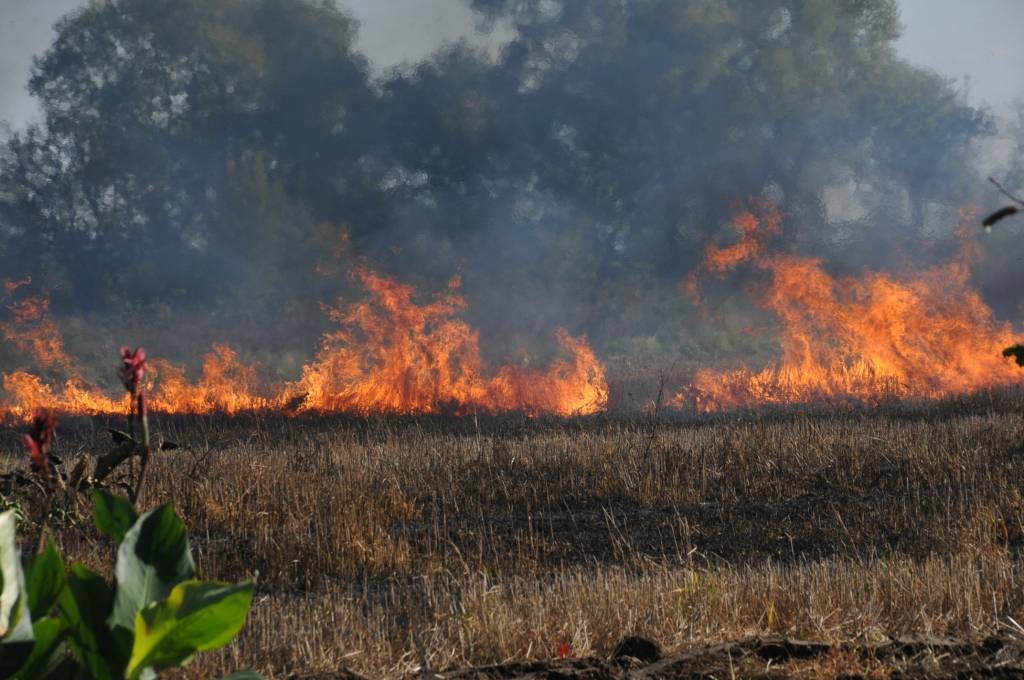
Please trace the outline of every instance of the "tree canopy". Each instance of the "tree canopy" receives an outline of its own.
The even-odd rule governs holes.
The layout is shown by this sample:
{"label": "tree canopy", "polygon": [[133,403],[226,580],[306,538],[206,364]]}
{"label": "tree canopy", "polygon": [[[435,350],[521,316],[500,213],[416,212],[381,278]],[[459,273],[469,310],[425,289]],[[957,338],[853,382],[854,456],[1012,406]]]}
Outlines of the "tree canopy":
{"label": "tree canopy", "polygon": [[[325,0],[95,0],[59,21],[56,41],[34,66],[29,88],[42,104],[44,123],[11,134],[0,154],[0,255],[7,278],[34,276],[59,293],[57,304],[74,310],[103,310],[124,302],[187,309],[239,308],[317,314],[317,304],[344,290],[343,274],[355,257],[411,281],[437,287],[459,271],[478,322],[513,349],[560,324],[613,348],[625,338],[679,333],[685,306],[677,282],[699,262],[704,242],[725,235],[731,205],[752,195],[777,200],[789,216],[786,234],[793,246],[827,256],[839,268],[890,264],[929,228],[929,209],[958,206],[973,180],[967,161],[972,143],[992,130],[988,114],[968,106],[949,81],[899,60],[893,47],[900,30],[895,0],[588,0],[471,0],[482,22],[509,21],[516,35],[495,60],[463,43],[448,45],[424,63],[373,79],[367,59],[353,48],[357,25],[340,4]],[[852,194],[855,207],[840,211],[836,194]]]}

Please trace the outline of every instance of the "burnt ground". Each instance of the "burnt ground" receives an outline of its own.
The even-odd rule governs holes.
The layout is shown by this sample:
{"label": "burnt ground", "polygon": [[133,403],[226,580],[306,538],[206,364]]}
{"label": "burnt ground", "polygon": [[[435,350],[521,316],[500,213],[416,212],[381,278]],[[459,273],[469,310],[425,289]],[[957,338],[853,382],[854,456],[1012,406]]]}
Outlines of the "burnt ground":
{"label": "burnt ground", "polygon": [[[1024,401],[1015,393],[990,399],[878,409],[735,414],[701,418],[600,417],[583,419],[286,417],[267,413],[220,418],[154,416],[154,430],[181,446],[153,459],[144,506],[170,501],[187,522],[203,577],[234,582],[258,574],[258,597],[240,638],[228,649],[201,655],[177,677],[200,680],[252,667],[270,678],[485,678],[1024,677],[1024,608]],[[87,502],[63,509],[54,532],[66,557],[109,574],[110,547],[97,540]],[[69,466],[105,451],[119,419],[66,419],[60,425],[57,453]],[[0,490],[26,517],[23,540],[32,542],[43,506],[30,486]],[[28,471],[16,429],[0,438],[5,460],[0,472],[14,478]],[[629,634],[659,641],[665,656],[615,648]]]}
{"label": "burnt ground", "polygon": [[[823,677],[847,679],[866,678],[915,679],[1024,678],[1024,644],[1015,639],[993,637],[974,643],[952,639],[921,637],[895,639],[883,642],[830,644],[771,637],[753,637],[732,642],[695,648],[663,656],[655,643],[641,638],[626,638],[609,658],[567,658],[544,661],[518,662],[474,668],[422,672],[410,677],[441,680],[498,680],[527,679],[576,680],[675,679],[679,680],[812,678]],[[295,680],[360,679],[355,673],[339,672],[331,674],[296,675]]]}

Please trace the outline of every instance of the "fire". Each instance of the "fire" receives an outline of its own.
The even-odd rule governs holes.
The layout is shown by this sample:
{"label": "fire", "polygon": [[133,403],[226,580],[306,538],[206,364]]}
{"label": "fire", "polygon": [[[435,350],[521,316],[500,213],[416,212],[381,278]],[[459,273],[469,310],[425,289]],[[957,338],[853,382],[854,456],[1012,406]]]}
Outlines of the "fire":
{"label": "fire", "polygon": [[59,391],[44,382],[42,378],[23,369],[15,370],[2,376],[2,385],[8,399],[0,407],[0,412],[22,419],[29,418],[38,408],[45,407],[65,412],[94,414],[119,410],[120,404],[95,387],[87,384],[76,369],[73,360],[65,350],[60,332],[50,313],[49,299],[42,295],[32,295],[16,300],[10,299],[17,291],[31,284],[31,278],[2,284],[5,292],[4,303],[10,318],[0,322],[0,333],[21,353],[29,356],[37,366],[43,369],[62,371],[67,377]]}
{"label": "fire", "polygon": [[[7,301],[6,307],[11,319],[0,323],[0,330],[6,340],[14,345],[21,353],[30,355],[42,369],[55,367],[70,368],[74,362],[65,352],[60,332],[50,315],[49,300],[46,296],[35,295],[19,300]],[[5,282],[4,288],[8,298],[21,287],[30,283],[30,278],[22,281],[13,282]]]}
{"label": "fire", "polygon": [[1,414],[20,419],[26,419],[39,409],[44,408],[65,413],[89,415],[127,412],[128,400],[114,400],[97,387],[86,384],[81,378],[69,378],[58,390],[46,384],[41,378],[24,370],[17,370],[3,375],[2,382],[7,397],[0,409]]}
{"label": "fire", "polygon": [[484,373],[477,332],[456,316],[467,304],[458,293],[459,279],[453,279],[447,292],[425,305],[414,302],[415,289],[363,269],[356,273],[371,297],[344,310],[331,310],[331,316],[340,328],[324,337],[317,361],[305,367],[294,391],[303,397],[301,409],[360,413],[521,412],[562,415],[590,414],[602,410],[607,402],[607,386],[603,367],[585,341],[558,331],[558,341],[572,359],[555,363],[544,373],[534,373],[511,366],[502,367],[493,377]]}
{"label": "fire", "polygon": [[858,278],[835,279],[824,271],[820,259],[769,251],[769,239],[780,231],[781,215],[773,206],[755,202],[753,209],[741,212],[733,223],[741,239],[731,247],[708,246],[700,271],[721,275],[747,262],[767,273],[768,281],[758,302],[777,316],[781,324],[780,362],[755,370],[745,366],[726,371],[701,369],[691,384],[675,395],[676,406],[690,405],[706,411],[757,405],[850,400],[875,402],[888,396],[934,398],[1018,381],[1018,371],[1001,354],[1001,349],[1015,342],[1010,324],[998,322],[969,281],[976,250],[966,233],[974,216],[963,215],[961,252],[953,262],[904,278],[871,271]]}
{"label": "fire", "polygon": [[203,360],[201,375],[196,383],[189,382],[183,369],[159,358],[151,363],[156,377],[149,388],[151,395],[150,406],[152,410],[170,413],[186,413],[199,414],[217,412],[232,414],[243,411],[262,410],[276,406],[276,399],[260,396],[262,385],[257,366],[244,364],[231,347],[216,344]]}
{"label": "fire", "polygon": [[[757,301],[779,321],[779,360],[763,367],[738,366],[728,370],[703,368],[670,400],[674,406],[708,411],[773,404],[857,402],[875,403],[887,397],[934,398],[1017,382],[1019,371],[1000,351],[1016,341],[1011,325],[998,321],[969,281],[978,252],[968,233],[976,216],[963,215],[961,250],[951,263],[902,276],[869,270],[859,277],[836,278],[826,272],[820,259],[773,250],[772,239],[782,232],[783,217],[774,205],[754,201],[733,219],[738,241],[730,246],[708,245],[701,266],[684,282],[684,292],[699,302],[701,277],[723,277],[743,266],[759,271],[765,280]],[[542,370],[511,364],[489,369],[479,348],[479,334],[461,316],[467,306],[456,277],[443,292],[425,299],[416,289],[364,268],[353,273],[366,292],[364,300],[326,311],[338,327],[321,338],[318,351],[294,382],[267,385],[258,366],[244,363],[232,348],[218,344],[204,357],[200,377],[190,381],[184,369],[162,360],[150,361],[146,387],[151,410],[169,413],[236,413],[244,411],[339,412],[358,414],[514,413],[567,416],[593,414],[608,407],[608,387],[604,368],[585,338],[555,331],[561,357]],[[4,282],[5,320],[0,320],[0,333],[16,351],[32,359],[40,374],[22,368],[2,375],[1,415],[24,419],[41,407],[74,414],[124,413],[129,405],[126,397],[111,398],[103,389],[86,381],[66,351],[45,296],[27,294],[30,281]]]}
{"label": "fire", "polygon": [[[467,307],[456,278],[445,293],[424,304],[416,302],[416,290],[366,269],[355,272],[369,297],[346,308],[328,311],[339,327],[322,338],[320,350],[296,382],[271,387],[262,383],[259,366],[244,364],[232,348],[216,344],[204,358],[200,378],[192,383],[183,369],[163,360],[153,360],[147,379],[150,409],[167,413],[236,413],[242,411],[278,409],[290,412],[329,412],[410,414],[523,412],[532,415],[587,415],[606,408],[608,391],[604,368],[584,338],[575,338],[561,330],[555,335],[566,358],[554,362],[544,371],[530,371],[508,364],[488,374],[479,350],[478,333],[457,315]],[[90,415],[127,412],[127,398],[112,399],[99,387],[86,383],[67,354],[45,298],[36,297],[8,306],[13,320],[1,327],[6,337],[23,353],[33,357],[37,366],[62,368],[69,377],[59,388],[23,368],[3,375],[4,400],[0,405],[0,414],[25,419],[41,406],[66,413]]]}

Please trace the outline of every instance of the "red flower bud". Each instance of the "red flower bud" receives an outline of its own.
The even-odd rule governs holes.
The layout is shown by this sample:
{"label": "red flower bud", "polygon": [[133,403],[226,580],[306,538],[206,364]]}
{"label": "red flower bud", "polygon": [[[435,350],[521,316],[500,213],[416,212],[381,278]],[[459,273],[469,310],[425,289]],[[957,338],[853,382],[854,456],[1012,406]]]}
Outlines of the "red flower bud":
{"label": "red flower bud", "polygon": [[135,398],[141,393],[145,371],[146,354],[144,348],[138,347],[134,352],[126,346],[121,348],[122,362],[122,367],[119,371],[119,375],[126,390]]}
{"label": "red flower bud", "polygon": [[52,476],[52,468],[49,457],[51,447],[54,436],[54,431],[57,421],[56,416],[48,410],[42,409],[34,416],[28,432],[23,435],[23,442],[30,457],[33,471],[44,476],[49,480]]}

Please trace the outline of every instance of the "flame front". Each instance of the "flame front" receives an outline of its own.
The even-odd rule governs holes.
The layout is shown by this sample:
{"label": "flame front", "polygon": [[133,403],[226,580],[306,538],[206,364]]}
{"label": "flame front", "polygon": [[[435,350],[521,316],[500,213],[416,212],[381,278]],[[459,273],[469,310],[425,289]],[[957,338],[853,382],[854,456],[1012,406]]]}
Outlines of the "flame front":
{"label": "flame front", "polygon": [[29,417],[40,408],[49,408],[63,412],[93,414],[120,410],[121,404],[84,380],[75,366],[73,359],[66,352],[60,332],[50,313],[49,298],[39,295],[32,295],[19,299],[11,299],[17,291],[31,284],[31,278],[13,282],[4,282],[5,302],[11,319],[0,324],[0,333],[21,353],[30,356],[38,368],[63,372],[67,377],[59,388],[52,387],[39,376],[21,369],[2,375],[2,385],[7,398],[0,406],[0,414],[24,419]]}
{"label": "flame front", "polygon": [[478,333],[456,315],[465,308],[465,300],[456,292],[460,282],[453,280],[447,292],[425,306],[414,303],[415,289],[366,270],[356,272],[371,297],[344,310],[331,310],[331,316],[340,328],[324,337],[317,361],[304,367],[302,377],[290,390],[302,399],[300,409],[368,413],[506,412],[517,411],[535,414],[565,415],[590,414],[604,409],[608,400],[604,368],[585,341],[558,330],[557,339],[571,360],[556,362],[542,374],[505,365],[492,377],[485,376],[478,343]]}
{"label": "flame front", "polygon": [[262,410],[275,407],[281,398],[261,396],[263,389],[257,366],[244,364],[231,347],[215,344],[210,352],[204,356],[200,379],[193,384],[186,378],[184,370],[164,360],[157,360],[152,363],[155,375],[150,408],[157,411],[172,413],[204,413],[221,412],[231,414],[243,411]]}
{"label": "flame front", "polygon": [[[446,293],[425,304],[416,304],[416,290],[365,269],[356,273],[369,295],[365,301],[328,312],[340,327],[323,338],[316,360],[304,367],[299,380],[274,387],[262,384],[258,367],[243,363],[232,348],[218,344],[204,357],[201,376],[195,383],[188,380],[183,369],[163,360],[153,360],[147,380],[151,410],[169,413],[237,413],[243,411],[279,409],[291,412],[329,412],[409,414],[522,412],[532,415],[585,415],[599,412],[607,406],[608,392],[605,370],[586,341],[560,330],[555,334],[566,359],[555,361],[546,371],[536,372],[507,364],[488,376],[478,346],[478,333],[457,316],[467,306],[454,279]],[[8,417],[25,418],[42,406],[66,413],[89,415],[126,412],[128,399],[113,399],[98,387],[84,381],[66,352],[45,299],[37,297],[8,305],[12,320],[0,328],[7,339],[41,368],[60,367],[70,376],[58,388],[24,369],[2,375],[5,397],[0,412]],[[8,296],[19,287],[6,284]]]}
{"label": "flame front", "polygon": [[[733,219],[739,241],[729,247],[708,246],[701,264],[684,283],[684,290],[699,305],[701,278],[722,277],[743,266],[761,272],[765,280],[757,302],[779,319],[779,360],[761,368],[743,365],[727,370],[703,368],[671,400],[672,406],[708,411],[776,404],[858,402],[875,403],[888,397],[934,398],[1018,382],[1019,370],[1000,351],[1015,342],[1012,326],[998,321],[970,283],[971,268],[979,253],[968,232],[976,217],[965,213],[960,231],[962,247],[951,263],[904,276],[869,271],[858,277],[836,278],[826,272],[820,259],[772,251],[772,239],[781,233],[782,217],[776,206],[757,201]],[[609,395],[604,366],[584,338],[556,331],[562,357],[541,371],[510,364],[489,371],[481,356],[478,333],[459,316],[467,307],[456,278],[445,291],[423,303],[415,289],[364,268],[354,273],[368,295],[361,302],[327,311],[338,328],[322,337],[318,352],[294,382],[266,385],[257,366],[244,364],[232,348],[216,344],[203,360],[200,378],[191,382],[181,367],[153,359],[146,377],[150,409],[168,413],[237,413],[242,411],[343,412],[358,414],[457,414],[519,412],[534,415],[587,415],[606,409]],[[72,414],[124,413],[128,408],[128,398],[114,398],[85,379],[65,349],[45,296],[22,296],[30,280],[4,283],[8,321],[0,322],[0,332],[16,351],[32,358],[38,372],[19,369],[2,375],[1,415],[23,419],[42,406]]]}
{"label": "flame front", "polygon": [[[871,271],[858,278],[835,279],[824,271],[820,259],[769,252],[769,239],[780,231],[781,215],[775,207],[757,201],[751,210],[741,212],[733,221],[741,240],[729,247],[708,246],[700,271],[720,275],[748,262],[766,273],[769,280],[758,302],[777,316],[781,324],[780,361],[755,371],[746,366],[726,371],[700,369],[691,384],[676,394],[674,404],[706,411],[769,404],[850,401],[876,402],[888,396],[936,398],[1019,381],[1018,370],[1000,352],[1015,341],[1010,324],[999,322],[968,281],[977,251],[967,233],[974,216],[963,214],[960,254],[953,262],[904,278]],[[686,287],[693,296],[695,278]]]}

